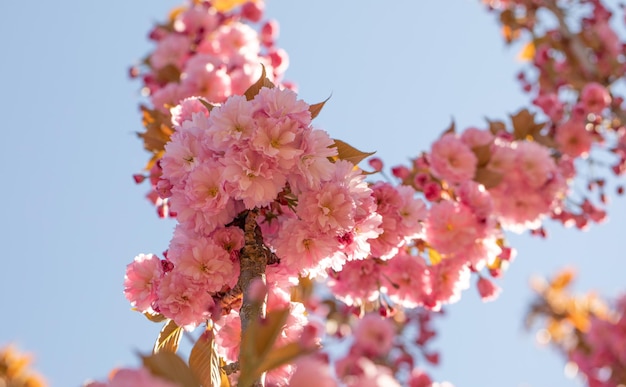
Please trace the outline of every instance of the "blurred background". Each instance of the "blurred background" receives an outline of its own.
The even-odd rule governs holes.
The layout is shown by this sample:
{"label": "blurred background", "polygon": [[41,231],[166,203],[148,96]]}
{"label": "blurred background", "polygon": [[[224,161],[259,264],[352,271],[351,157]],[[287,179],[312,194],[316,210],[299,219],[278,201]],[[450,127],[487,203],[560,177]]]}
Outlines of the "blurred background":
{"label": "blurred background", "polygon": [[[160,326],[131,311],[121,291],[125,267],[138,253],[160,253],[167,248],[174,222],[157,219],[154,208],[143,198],[149,187],[135,185],[131,176],[141,170],[148,158],[134,132],[141,131],[139,82],[128,79],[128,68],[152,49],[146,35],[154,22],[164,20],[169,10],[180,3],[174,0],[143,0],[95,2],[68,1],[36,2],[0,1],[2,52],[0,63],[0,110],[5,122],[0,155],[2,216],[0,222],[2,259],[0,269],[0,346],[11,342],[36,355],[36,367],[53,386],[78,386],[88,379],[103,379],[113,367],[138,365],[137,352],[149,352]],[[439,1],[383,1],[339,2],[327,0],[304,2],[268,0],[265,16],[279,20],[282,31],[277,44],[289,52],[290,64],[286,79],[296,82],[302,99],[314,104],[332,95],[315,125],[362,150],[377,151],[388,167],[405,162],[427,148],[454,119],[458,128],[485,126],[485,118],[504,119],[530,103],[514,79],[523,64],[515,59],[520,47],[506,48],[495,20],[477,0]],[[523,319],[532,295],[528,282],[532,274],[548,275],[570,263],[578,268],[577,291],[591,290],[612,298],[625,288],[626,263],[622,240],[626,226],[626,200],[614,199],[610,206],[610,220],[585,232],[548,224],[548,240],[511,234],[510,241],[519,254],[499,284],[505,290],[495,302],[482,303],[473,287],[437,321],[438,337],[431,347],[442,351],[441,366],[429,369],[436,379],[452,381],[457,387],[533,387],[581,385],[565,376],[563,360],[553,352],[537,345],[533,333],[524,330]]]}

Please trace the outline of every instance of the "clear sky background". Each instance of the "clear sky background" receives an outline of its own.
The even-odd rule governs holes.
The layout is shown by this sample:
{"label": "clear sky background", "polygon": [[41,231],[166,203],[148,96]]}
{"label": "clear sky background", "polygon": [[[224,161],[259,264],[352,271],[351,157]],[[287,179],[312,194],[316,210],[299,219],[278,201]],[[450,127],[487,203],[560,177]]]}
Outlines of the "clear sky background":
{"label": "clear sky background", "polygon": [[[88,378],[103,379],[112,367],[138,364],[135,351],[149,352],[160,326],[131,311],[121,292],[125,266],[137,253],[161,253],[168,245],[174,222],[159,220],[144,196],[148,186],[136,186],[130,176],[141,169],[148,158],[134,132],[142,130],[138,108],[140,83],[127,79],[127,68],[152,49],[145,36],[153,22],[164,19],[175,0],[45,1],[40,2],[1,0],[0,111],[3,118],[3,138],[0,155],[2,215],[0,219],[0,345],[11,341],[36,355],[37,367],[55,387],[78,386]],[[505,48],[493,15],[488,14],[477,0],[432,1],[301,1],[269,0],[267,15],[281,22],[279,45],[287,50],[292,61],[286,77],[299,85],[301,95],[307,102],[318,102],[333,94],[316,123],[332,135],[365,150],[376,150],[389,166],[403,162],[425,150],[454,117],[458,128],[485,125],[484,117],[503,118],[529,103],[513,78],[521,64],[514,59],[518,51]],[[442,351],[442,365],[431,372],[440,380],[449,380],[459,387],[539,387],[580,385],[563,377],[563,360],[552,351],[539,348],[523,327],[523,317],[532,295],[527,282],[532,273],[548,275],[571,262],[579,268],[578,290],[594,289],[611,297],[626,288],[623,240],[626,223],[626,200],[617,199],[610,205],[611,220],[585,233],[551,226],[549,240],[514,235],[509,240],[518,250],[518,257],[500,284],[505,290],[496,302],[482,304],[473,288],[438,321],[439,338],[432,345]]]}

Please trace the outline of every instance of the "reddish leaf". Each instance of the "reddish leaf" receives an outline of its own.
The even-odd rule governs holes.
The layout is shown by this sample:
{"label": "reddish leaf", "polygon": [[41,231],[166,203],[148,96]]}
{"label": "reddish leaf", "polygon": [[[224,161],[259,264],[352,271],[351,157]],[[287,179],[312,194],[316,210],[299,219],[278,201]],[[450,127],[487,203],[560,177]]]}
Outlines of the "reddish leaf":
{"label": "reddish leaf", "polygon": [[351,162],[356,165],[365,158],[375,154],[375,152],[363,152],[340,140],[334,139],[334,144],[337,149],[338,153],[337,158],[341,160],[346,160]]}
{"label": "reddish leaf", "polygon": [[221,363],[214,344],[214,336],[212,330],[206,330],[200,337],[192,348],[189,359],[189,367],[196,377],[201,383],[203,387],[224,387],[222,375],[227,376],[221,367]]}
{"label": "reddish leaf", "polygon": [[168,319],[160,313],[154,314],[152,314],[148,312],[144,312],[143,314],[148,320],[152,322],[159,323],[164,321]]}
{"label": "reddish leaf", "polygon": [[144,368],[145,367],[154,375],[178,384],[182,387],[198,387],[200,384],[195,377],[189,368],[182,359],[173,352],[164,351],[148,356],[141,356]]}
{"label": "reddish leaf", "polygon": [[245,91],[244,95],[248,101],[253,99],[260,91],[264,87],[270,88],[274,88],[275,86],[266,76],[266,70],[264,65],[260,65],[262,66],[262,73],[260,79],[252,85]]}
{"label": "reddish leaf", "polygon": [[173,320],[169,320],[164,326],[160,332],[153,349],[153,353],[158,353],[164,351],[176,352],[178,348],[183,331]]}
{"label": "reddish leaf", "polygon": [[256,371],[259,375],[263,373],[292,362],[298,357],[313,352],[314,349],[302,347],[299,343],[290,343],[275,349],[274,349],[266,356],[261,361]]}
{"label": "reddish leaf", "polygon": [[313,119],[317,117],[321,111],[325,104],[330,98],[330,96],[325,100],[323,101],[309,106],[309,111],[311,114],[311,119]]}
{"label": "reddish leaf", "polygon": [[502,173],[492,171],[488,169],[484,168],[478,168],[474,177],[474,181],[475,181],[484,185],[486,189],[492,188],[498,185],[501,181],[503,177]]}

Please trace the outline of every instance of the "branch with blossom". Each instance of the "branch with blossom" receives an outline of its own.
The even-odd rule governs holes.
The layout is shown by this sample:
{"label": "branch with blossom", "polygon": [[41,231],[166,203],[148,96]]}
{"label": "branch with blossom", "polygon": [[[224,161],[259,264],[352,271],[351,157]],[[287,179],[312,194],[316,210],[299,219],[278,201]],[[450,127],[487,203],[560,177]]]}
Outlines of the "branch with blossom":
{"label": "branch with blossom", "polygon": [[[165,322],[152,354],[142,359],[151,374],[182,385],[304,386],[315,373],[325,385],[435,385],[414,361],[421,351],[427,363],[438,363],[438,356],[424,348],[434,333],[414,310],[437,312],[443,305],[458,301],[474,275],[477,289],[483,300],[493,300],[500,290],[489,277],[500,277],[516,254],[504,239],[506,230],[544,235],[543,221],[552,219],[581,228],[604,219],[604,179],[580,172],[581,161],[595,163],[596,152],[604,151],[613,160],[608,170],[618,175],[626,168],[622,99],[612,87],[625,68],[621,44],[608,23],[611,13],[597,0],[575,2],[591,6],[591,13],[581,16],[579,30],[566,22],[566,6],[555,0],[488,1],[490,9],[498,14],[507,40],[528,39],[524,54],[533,65],[518,78],[536,106],[513,114],[509,122],[489,121],[485,127],[458,131],[453,125],[426,151],[412,159],[410,165],[392,167],[393,180],[375,181],[357,165],[368,155],[312,126],[325,103],[307,104],[280,81],[287,57],[273,46],[278,24],[266,23],[259,34],[244,23],[261,20],[262,2],[256,1],[219,6],[222,2],[195,1],[173,12],[168,22],[150,33],[158,47],[146,58],[142,78],[153,108],[142,107],[146,132],[140,135],[152,156],[148,175],[135,175],[138,182],[149,176],[160,215],[175,217],[178,223],[168,249],[162,256],[141,253],[127,268],[124,293],[135,309],[153,321]],[[182,333],[204,326],[186,363],[175,355]],[[333,359],[330,349],[334,339],[347,338],[348,354]],[[325,284],[325,298],[309,290],[306,297],[300,295],[312,282]],[[414,349],[402,344],[411,333],[405,328],[420,326]],[[539,10],[554,15],[558,27],[544,27]],[[379,173],[385,168],[381,159],[371,158],[368,165]],[[583,195],[574,192],[580,179],[587,178]]]}

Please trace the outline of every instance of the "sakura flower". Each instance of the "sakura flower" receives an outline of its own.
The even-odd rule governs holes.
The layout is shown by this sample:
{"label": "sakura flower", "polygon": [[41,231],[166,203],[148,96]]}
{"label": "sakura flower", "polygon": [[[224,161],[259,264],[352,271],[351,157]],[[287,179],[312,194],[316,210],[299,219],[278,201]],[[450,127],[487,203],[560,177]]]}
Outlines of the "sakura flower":
{"label": "sakura flower", "polygon": [[376,314],[366,314],[359,322],[354,331],[354,347],[365,356],[382,356],[388,353],[392,346],[395,335],[394,328],[391,322],[383,318]]}
{"label": "sakura flower", "polygon": [[174,34],[170,34],[160,41],[156,49],[150,57],[150,65],[155,69],[161,69],[168,65],[170,65],[181,68],[188,56],[188,48],[190,44],[188,36]]}
{"label": "sakura flower", "polygon": [[354,220],[355,204],[347,188],[339,185],[330,182],[323,183],[319,190],[312,190],[303,192],[300,196],[296,212],[302,219],[323,232],[341,232],[350,230],[354,225]]}
{"label": "sakura flower", "polygon": [[426,306],[433,310],[440,310],[441,304],[450,303],[454,303],[460,299],[461,292],[469,287],[470,271],[462,260],[451,259],[447,259],[436,265],[430,267],[430,282],[432,285],[432,292],[425,303]]}
{"label": "sakura flower", "polygon": [[266,206],[277,197],[278,193],[282,190],[286,182],[286,177],[276,168],[276,164],[269,160],[261,154],[249,148],[247,149],[229,149],[226,153],[224,159],[224,175],[228,182],[227,189],[232,197],[238,200],[242,200],[247,209]]}
{"label": "sakura flower", "polygon": [[224,316],[214,324],[216,332],[215,337],[215,341],[217,345],[217,353],[227,361],[232,362],[238,360],[241,337],[241,326],[239,314],[235,311],[231,309],[230,313]]}
{"label": "sakura flower", "polygon": [[428,215],[425,228],[426,232],[426,239],[432,247],[442,254],[451,254],[463,249],[473,243],[479,236],[479,226],[476,218],[468,206],[456,202],[446,201],[442,201],[432,206]]}
{"label": "sakura flower", "polygon": [[331,372],[328,362],[313,356],[306,356],[296,361],[295,366],[296,368],[289,382],[289,386],[294,387],[309,387],[312,380],[315,380],[315,385],[319,387],[337,387],[338,385]]}
{"label": "sakura flower", "polygon": [[438,140],[432,145],[430,157],[431,157],[431,165],[433,174],[437,177],[446,180],[451,183],[460,183],[473,178],[476,170],[478,160],[469,147],[453,134],[449,133]]}
{"label": "sakura flower", "polygon": [[201,286],[204,291],[209,292],[215,292],[221,289],[226,284],[233,286],[236,281],[233,275],[235,269],[229,254],[210,239],[195,237],[191,242],[182,252],[180,255],[176,254],[179,250],[172,250],[167,257],[175,263],[175,271],[185,276],[188,281],[196,283]]}
{"label": "sakura flower", "polygon": [[277,119],[288,118],[297,122],[303,127],[308,127],[311,121],[311,115],[309,111],[309,105],[304,101],[297,99],[297,94],[291,90],[275,88],[262,88],[253,100],[257,116]]}
{"label": "sakura flower", "polygon": [[349,306],[354,305],[360,305],[366,301],[371,301],[375,299],[379,296],[380,283],[381,279],[380,266],[372,259],[365,259],[356,261],[348,261],[342,268],[342,270],[329,276],[328,285],[335,295]]}
{"label": "sakura flower", "polygon": [[391,300],[407,308],[414,308],[423,304],[424,297],[431,292],[430,283],[429,271],[422,257],[418,256],[413,256],[405,253],[401,253],[386,262],[384,279],[381,283],[385,284],[386,292]]}
{"label": "sakura flower", "polygon": [[556,132],[555,139],[558,145],[560,151],[572,157],[586,157],[590,150],[594,140],[590,132],[586,130],[584,122],[579,120],[569,120],[556,128]]}
{"label": "sakura flower", "polygon": [[244,96],[231,96],[224,104],[213,109],[209,121],[209,126],[208,135],[211,141],[208,148],[218,151],[223,151],[227,148],[250,138],[255,130],[255,123],[252,116],[253,112],[253,108],[252,104],[248,103]]}
{"label": "sakura flower", "polygon": [[178,385],[153,375],[146,368],[131,369],[127,368],[123,368],[112,371],[108,382],[102,383],[94,382],[86,384],[85,387],[177,387]]}
{"label": "sakura flower", "polygon": [[157,305],[158,311],[168,318],[172,319],[179,326],[183,327],[188,330],[191,330],[210,317],[210,311],[214,305],[214,301],[210,294],[203,286],[196,284],[188,277],[173,271],[164,277],[159,285]]}
{"label": "sakura flower", "polygon": [[160,281],[163,275],[161,260],[153,254],[140,254],[135,257],[134,261],[127,266],[126,273],[124,280],[124,294],[134,308],[141,312],[145,312],[151,310],[151,306],[156,299],[156,292]]}
{"label": "sakura flower", "polygon": [[184,121],[191,121],[194,114],[199,113],[204,115],[208,117],[209,113],[207,109],[200,101],[201,100],[197,97],[184,98],[177,106],[170,109],[171,119],[174,126],[180,127]]}

